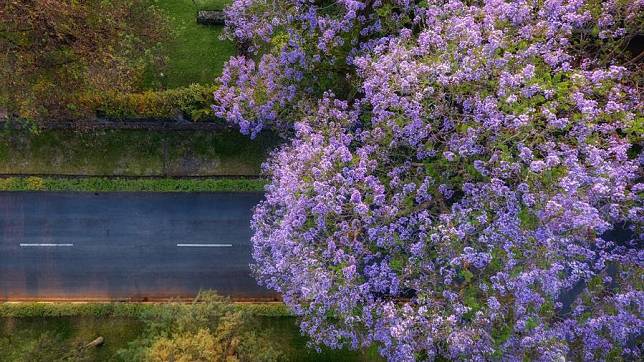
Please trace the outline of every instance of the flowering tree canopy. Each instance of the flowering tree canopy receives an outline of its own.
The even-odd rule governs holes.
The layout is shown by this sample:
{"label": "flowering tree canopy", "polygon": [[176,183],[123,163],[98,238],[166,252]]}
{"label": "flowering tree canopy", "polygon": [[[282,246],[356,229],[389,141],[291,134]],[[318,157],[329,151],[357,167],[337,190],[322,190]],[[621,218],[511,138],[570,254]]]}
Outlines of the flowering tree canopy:
{"label": "flowering tree canopy", "polygon": [[252,136],[268,125],[293,133],[290,142],[275,152],[265,169],[272,179],[264,202],[256,208],[253,220],[254,269],[261,283],[282,293],[285,301],[301,318],[301,328],[318,345],[359,348],[376,343],[388,360],[432,360],[438,357],[479,360],[529,360],[637,358],[641,352],[644,308],[642,230],[644,216],[641,149],[632,143],[641,142],[642,129],[641,99],[633,81],[635,64],[625,51],[632,33],[642,27],[642,1],[520,0],[455,1],[339,1],[333,2],[236,0],[228,10],[228,35],[249,45],[259,61],[241,57],[231,59],[221,79],[215,111]]}

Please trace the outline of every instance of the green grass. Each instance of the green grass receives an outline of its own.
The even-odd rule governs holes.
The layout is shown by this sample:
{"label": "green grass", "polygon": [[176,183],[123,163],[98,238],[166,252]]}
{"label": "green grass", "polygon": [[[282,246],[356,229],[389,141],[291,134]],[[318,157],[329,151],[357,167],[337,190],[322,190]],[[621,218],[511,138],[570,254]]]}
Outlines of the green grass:
{"label": "green grass", "polygon": [[315,362],[342,361],[369,361],[371,362],[384,361],[377,353],[377,348],[373,347],[363,351],[351,351],[346,349],[338,350],[323,348],[318,352],[307,347],[309,339],[301,335],[298,327],[296,318],[287,316],[283,317],[264,317],[260,319],[257,329],[262,331],[271,337],[275,344],[281,346],[285,351],[287,361]]}
{"label": "green grass", "polygon": [[[19,303],[0,303],[0,318],[37,318],[70,317],[123,318],[136,318],[146,311],[156,308],[162,308],[164,303],[79,303],[63,302],[59,303],[39,302],[21,302]],[[271,317],[294,317],[284,303],[235,303],[234,305],[238,308],[258,316]]]}
{"label": "green grass", "polygon": [[155,88],[173,88],[185,86],[194,83],[212,84],[222,71],[224,63],[235,53],[235,48],[232,42],[219,39],[224,27],[204,26],[196,23],[196,15],[198,10],[205,9],[222,9],[229,1],[196,0],[197,5],[191,0],[157,0],[153,2],[169,17],[170,24],[174,37],[168,44],[164,44],[167,58],[167,65],[163,77],[157,70],[151,69],[146,70],[145,85],[148,89]]}
{"label": "green grass", "polygon": [[[143,324],[138,318],[145,310],[162,307],[162,304],[108,303],[1,303],[0,307],[0,351],[4,361],[30,361],[34,359],[28,353],[35,345],[50,341],[60,350],[58,356],[89,342],[98,336],[103,336],[106,342],[103,346],[92,351],[89,356],[91,360],[102,361],[120,360],[115,357],[116,352],[141,335],[143,331]],[[374,347],[364,351],[335,350],[324,349],[319,353],[306,347],[308,339],[300,335],[296,320],[282,303],[241,303],[234,305],[258,316],[256,330],[270,337],[272,342],[285,350],[288,361],[382,361]]]}
{"label": "green grass", "polygon": [[195,1],[190,1],[195,4],[198,10],[223,10],[226,6],[232,2],[232,0],[193,0]]}
{"label": "green grass", "polygon": [[252,141],[235,130],[226,130],[214,132],[200,131],[103,130],[87,132],[78,132],[63,130],[50,130],[35,134],[27,134],[10,131],[0,132],[0,174],[13,175],[69,175],[92,176],[251,176],[259,174],[261,166],[268,154],[280,142],[276,136],[266,133]]}
{"label": "green grass", "polygon": [[263,191],[267,181],[260,179],[145,179],[105,178],[96,177],[80,178],[31,177],[9,177],[0,179],[0,191],[37,191],[60,192],[258,192]]}
{"label": "green grass", "polygon": [[[101,347],[91,349],[87,357],[92,361],[107,361],[114,360],[115,353],[120,349],[126,347],[128,342],[137,338],[143,332],[143,323],[137,319],[131,318],[123,318],[79,317],[38,318],[0,318],[0,353],[3,361],[11,362],[52,361],[64,356],[75,349],[90,342],[99,336],[103,337],[105,342]],[[39,349],[45,351],[35,355],[34,351]]]}

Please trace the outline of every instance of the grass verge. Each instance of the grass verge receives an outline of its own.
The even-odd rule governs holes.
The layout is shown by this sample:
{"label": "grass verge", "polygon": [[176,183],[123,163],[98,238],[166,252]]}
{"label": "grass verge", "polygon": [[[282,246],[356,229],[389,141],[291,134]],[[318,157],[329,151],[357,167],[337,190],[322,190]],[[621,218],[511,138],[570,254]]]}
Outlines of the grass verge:
{"label": "grass verge", "polygon": [[32,177],[16,177],[0,178],[0,191],[38,191],[61,192],[262,192],[267,181],[263,179],[236,179],[232,178],[216,179],[141,179],[107,178],[97,177],[77,178]]}
{"label": "grass verge", "polygon": [[[98,336],[104,337],[104,345],[91,351],[89,358],[98,361],[123,361],[117,352],[142,335],[145,326],[139,318],[144,312],[154,308],[162,308],[164,304],[108,303],[0,303],[0,349],[4,361],[28,361],[36,350],[40,357],[44,354],[43,350],[49,350],[52,358],[57,358],[68,351],[84,345]],[[285,352],[287,361],[382,361],[374,347],[363,351],[335,350],[323,348],[318,352],[307,348],[308,339],[300,334],[295,318],[282,303],[237,303],[236,307],[258,316],[257,332],[271,337],[270,342],[282,347]]]}
{"label": "grass verge", "polygon": [[195,131],[97,130],[85,132],[59,129],[42,131],[36,134],[6,129],[0,132],[0,174],[11,175],[63,175],[86,176],[251,176],[259,174],[261,166],[268,154],[280,141],[274,134],[266,133],[252,140],[233,129],[217,131]]}
{"label": "grass verge", "polygon": [[[163,307],[163,303],[70,303],[63,302],[59,303],[39,302],[20,302],[18,303],[0,303],[0,318],[37,318],[70,317],[136,318],[146,311]],[[284,303],[234,303],[235,307],[258,316],[269,317],[294,317]]]}

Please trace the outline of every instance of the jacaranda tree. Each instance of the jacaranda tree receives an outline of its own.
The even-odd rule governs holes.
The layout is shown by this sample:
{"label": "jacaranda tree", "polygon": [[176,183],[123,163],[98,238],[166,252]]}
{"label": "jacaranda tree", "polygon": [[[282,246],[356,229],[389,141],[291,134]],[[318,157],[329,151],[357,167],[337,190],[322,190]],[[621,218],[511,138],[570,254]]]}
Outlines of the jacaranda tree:
{"label": "jacaranda tree", "polygon": [[449,359],[462,360],[534,360],[638,358],[641,352],[644,307],[642,171],[642,103],[637,87],[639,57],[631,53],[633,35],[642,30],[642,1],[524,0],[450,1],[338,1],[236,0],[228,10],[228,35],[249,47],[250,57],[231,58],[222,77],[214,110],[252,136],[267,126],[282,130],[291,140],[273,154],[264,171],[273,179],[253,218],[254,271],[261,283],[283,294],[285,302],[301,317],[301,327],[316,345],[357,348],[377,344],[383,356],[393,361]]}

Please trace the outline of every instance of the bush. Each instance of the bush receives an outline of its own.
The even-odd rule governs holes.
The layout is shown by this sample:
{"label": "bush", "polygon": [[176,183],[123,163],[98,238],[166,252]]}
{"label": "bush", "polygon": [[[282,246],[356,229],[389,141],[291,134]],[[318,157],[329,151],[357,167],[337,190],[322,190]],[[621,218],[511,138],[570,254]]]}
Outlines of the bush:
{"label": "bush", "polygon": [[210,108],[212,95],[217,88],[211,85],[192,84],[186,87],[161,91],[148,91],[141,93],[125,93],[111,92],[96,96],[86,96],[83,102],[96,111],[97,115],[113,120],[134,119],[173,119],[182,118],[194,121],[216,120]]}
{"label": "bush", "polygon": [[227,299],[210,292],[203,292],[190,304],[172,303],[164,304],[162,308],[149,309],[143,313],[141,317],[146,327],[143,336],[130,344],[129,348],[118,353],[125,360],[140,361],[196,361],[275,361],[283,359],[284,355],[279,346],[272,344],[265,333],[261,334],[256,333],[253,327],[257,325],[257,317],[238,308]]}
{"label": "bush", "polygon": [[162,66],[165,60],[161,52],[161,44],[169,39],[169,30],[167,18],[147,0],[128,0],[114,1],[92,0],[80,1],[52,0],[48,1],[3,1],[0,17],[3,50],[0,54],[0,78],[2,82],[2,92],[7,94],[0,98],[0,107],[6,107],[8,114],[23,118],[47,121],[67,119],[85,114],[86,110],[77,102],[80,94],[96,94],[107,91],[127,92],[137,88],[142,81],[145,68],[152,65]]}

